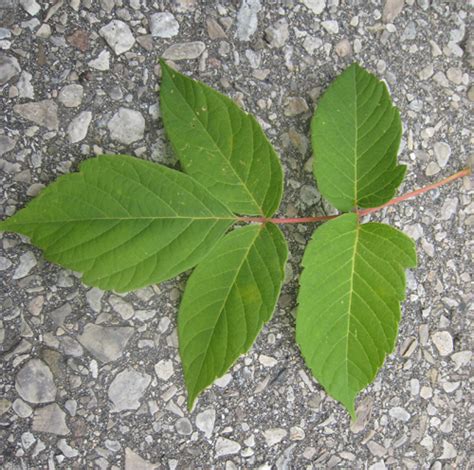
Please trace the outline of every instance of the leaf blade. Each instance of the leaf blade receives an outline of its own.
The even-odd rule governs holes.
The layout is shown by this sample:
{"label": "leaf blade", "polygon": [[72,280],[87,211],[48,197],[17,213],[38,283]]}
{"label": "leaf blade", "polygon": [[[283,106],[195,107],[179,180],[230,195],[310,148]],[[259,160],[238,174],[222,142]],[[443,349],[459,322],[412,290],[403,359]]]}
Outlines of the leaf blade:
{"label": "leaf blade", "polygon": [[71,269],[85,273],[83,279],[85,283],[106,289],[126,291],[168,279],[192,267],[204,257],[215,242],[220,238],[235,219],[229,210],[209,194],[205,188],[188,176],[160,165],[123,155],[105,155],[82,162],[80,172],[63,176],[44,190],[23,209],[7,220],[0,223],[0,230],[18,232],[30,237],[33,243],[42,248],[46,259]]}
{"label": "leaf blade", "polygon": [[393,350],[397,333],[400,316],[400,303],[405,297],[405,282],[404,269],[416,266],[416,254],[413,241],[401,232],[387,225],[375,223],[360,225],[355,214],[346,214],[325,224],[315,232],[305,252],[298,299],[299,304],[297,317],[296,338],[306,362],[315,376],[328,393],[343,404],[354,418],[354,400],[359,391],[372,381],[387,355]]}
{"label": "leaf blade", "polygon": [[205,260],[199,264],[189,279],[180,307],[178,319],[179,346],[188,394],[188,404],[190,409],[198,394],[229,369],[238,357],[249,349],[263,325],[271,318],[283,281],[287,250],[286,242],[280,230],[273,223],[259,226],[251,225],[237,229],[225,236],[215,247]]}
{"label": "leaf blade", "polygon": [[196,179],[235,213],[246,215],[259,215],[269,217],[275,212],[281,201],[283,186],[283,177],[282,168],[277,155],[256,120],[238,107],[233,101],[216,91],[175,71],[161,61],[163,75],[162,80],[160,98],[163,119],[168,136],[185,171]]}
{"label": "leaf blade", "polygon": [[315,155],[313,169],[321,193],[339,210],[348,212],[357,207],[367,208],[380,206],[390,200],[403,179],[406,169],[405,165],[397,165],[397,155],[402,131],[400,117],[397,108],[393,106],[386,85],[357,64],[353,64],[344,71],[330,86],[321,99],[311,123],[312,144]]}

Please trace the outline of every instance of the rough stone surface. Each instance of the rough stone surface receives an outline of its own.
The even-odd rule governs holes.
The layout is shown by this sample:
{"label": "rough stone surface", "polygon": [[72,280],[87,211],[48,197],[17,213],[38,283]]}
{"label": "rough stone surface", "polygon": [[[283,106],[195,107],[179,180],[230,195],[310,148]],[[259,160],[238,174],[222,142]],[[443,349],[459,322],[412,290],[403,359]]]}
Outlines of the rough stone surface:
{"label": "rough stone surface", "polygon": [[21,69],[17,59],[12,56],[0,53],[0,86],[2,86],[20,73]]}
{"label": "rough stone surface", "polygon": [[105,26],[100,29],[99,34],[103,37],[114,52],[117,55],[123,54],[131,49],[135,43],[135,39],[128,24],[120,20],[112,20]]}
{"label": "rough stone surface", "polygon": [[205,43],[198,41],[192,42],[178,43],[170,46],[164,51],[162,56],[164,59],[168,59],[178,61],[189,59],[195,59],[199,57],[204,51],[206,47]]}
{"label": "rough stone surface", "polygon": [[67,130],[70,143],[76,143],[82,141],[86,137],[92,118],[92,113],[89,111],[83,111],[74,118],[69,125]]}
{"label": "rough stone surface", "polygon": [[326,0],[301,0],[304,5],[316,15],[320,15],[324,10],[326,6]]}
{"label": "rough stone surface", "polygon": [[142,139],[144,135],[145,125],[145,121],[141,113],[138,111],[121,107],[108,123],[108,127],[112,139],[121,143],[128,145]]}
{"label": "rough stone surface", "polygon": [[117,412],[125,410],[135,410],[139,408],[141,400],[152,378],[147,374],[139,372],[134,369],[129,368],[117,374],[117,375],[109,386],[108,395],[114,406],[112,411]]}
{"label": "rough stone surface", "polygon": [[[355,422],[313,379],[294,340],[298,285],[303,251],[318,225],[306,224],[282,226],[291,253],[286,268],[286,280],[273,317],[262,329],[252,348],[196,400],[190,412],[178,349],[177,312],[188,274],[129,293],[108,292],[83,284],[80,274],[54,265],[24,237],[0,232],[0,468],[12,469],[222,469],[419,469],[471,468],[469,442],[473,441],[470,421],[472,366],[472,227],[474,223],[471,176],[368,216],[367,221],[388,223],[404,231],[417,242],[418,267],[408,271],[398,339],[374,383],[357,398]],[[59,176],[76,171],[81,162],[96,155],[124,153],[180,169],[162,122],[159,98],[161,79],[159,60],[163,55],[172,67],[219,90],[255,116],[279,154],[285,176],[285,192],[276,217],[297,217],[335,214],[315,185],[310,127],[313,113],[330,82],[349,64],[357,62],[385,81],[400,113],[403,129],[398,161],[408,167],[399,195],[444,178],[471,164],[473,84],[472,8],[467,1],[413,0],[348,1],[334,0],[165,0],[0,0],[0,221],[17,211]],[[16,386],[17,375],[34,358],[50,371],[55,389],[49,402],[35,403],[23,398]],[[89,111],[93,117],[88,127],[75,120]],[[35,395],[36,380],[21,385]],[[71,145],[73,133],[84,138]]]}
{"label": "rough stone surface", "polygon": [[51,371],[45,363],[39,359],[31,359],[20,369],[16,376],[15,386],[18,393],[22,398],[28,402],[37,404],[55,401],[57,391]]}
{"label": "rough stone surface", "polygon": [[150,29],[152,37],[166,38],[170,38],[177,35],[179,31],[179,24],[176,20],[174,16],[169,12],[162,12],[151,15],[150,20]]}
{"label": "rough stone surface", "polygon": [[15,113],[23,118],[41,126],[45,127],[50,130],[57,130],[59,125],[58,114],[58,108],[56,102],[52,100],[43,100],[43,101],[20,104],[15,105],[13,109]]}
{"label": "rough stone surface", "polygon": [[80,106],[83,98],[84,90],[83,86],[78,84],[71,84],[63,87],[60,92],[58,98],[62,105],[66,107],[72,107],[72,108]]}
{"label": "rough stone surface", "polygon": [[65,412],[55,403],[39,408],[36,409],[33,416],[32,427],[32,431],[39,432],[58,435],[67,435],[70,431],[67,424]]}
{"label": "rough stone surface", "polygon": [[118,359],[122,354],[128,342],[134,331],[133,327],[109,327],[92,324],[87,324],[82,334],[78,336],[78,341],[97,359],[105,363]]}

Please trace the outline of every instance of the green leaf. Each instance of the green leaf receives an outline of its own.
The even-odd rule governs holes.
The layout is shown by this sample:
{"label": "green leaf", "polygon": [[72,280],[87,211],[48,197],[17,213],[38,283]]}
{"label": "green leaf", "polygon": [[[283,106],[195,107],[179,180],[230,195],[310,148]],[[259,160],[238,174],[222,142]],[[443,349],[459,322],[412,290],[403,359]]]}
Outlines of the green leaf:
{"label": "green leaf", "polygon": [[356,207],[370,208],[379,206],[389,201],[394,195],[404,176],[406,168],[404,165],[397,165],[397,156],[401,135],[401,123],[398,110],[393,106],[385,84],[356,64],[352,64],[330,86],[321,99],[312,121],[312,142],[314,154],[314,172],[320,192],[337,208],[342,211],[350,211]]}
{"label": "green leaf", "polygon": [[306,362],[317,379],[330,395],[342,403],[354,418],[354,401],[357,393],[372,381],[387,355],[394,347],[400,316],[400,303],[405,297],[405,280],[404,269],[416,266],[416,253],[413,241],[401,232],[389,226],[377,223],[359,224],[357,214],[346,214],[326,223],[315,232],[304,254],[298,301],[299,305],[297,317],[296,338]]}
{"label": "green leaf", "polygon": [[85,161],[80,168],[80,172],[63,176],[44,190],[24,209],[0,224],[0,231],[14,231],[30,237],[33,243],[44,250],[45,258],[68,268],[84,273],[83,282],[104,289],[127,291],[171,278],[196,265],[222,236],[235,219],[230,211],[197,182],[187,175],[160,165],[124,155],[107,155]]}
{"label": "green leaf", "polygon": [[185,171],[196,179],[236,214],[257,215],[268,217],[275,212],[281,201],[283,182],[282,169],[277,155],[256,120],[242,110],[230,99],[201,83],[193,80],[168,67],[165,62],[161,60],[162,80],[160,92],[161,102],[161,110],[167,134]]}
{"label": "green leaf", "polygon": [[178,323],[180,350],[188,396],[188,403],[190,410],[197,395],[217,378],[223,375],[241,354],[247,351],[251,346],[263,324],[271,318],[280,291],[284,276],[284,267],[287,257],[287,244],[280,230],[273,223],[262,225],[252,225],[237,229],[226,235],[197,267],[188,281],[179,312]]}

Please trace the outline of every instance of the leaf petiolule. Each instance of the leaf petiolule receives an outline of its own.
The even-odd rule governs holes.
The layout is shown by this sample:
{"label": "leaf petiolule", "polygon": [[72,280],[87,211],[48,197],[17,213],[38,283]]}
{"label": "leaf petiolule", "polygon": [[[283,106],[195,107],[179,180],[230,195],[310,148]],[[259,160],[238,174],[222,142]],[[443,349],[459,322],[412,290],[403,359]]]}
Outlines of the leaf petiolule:
{"label": "leaf petiolule", "polygon": [[191,409],[197,395],[218,377],[225,374],[238,357],[250,348],[261,328],[271,317],[279,295],[284,276],[284,267],[287,257],[287,244],[279,228],[272,224],[246,226],[232,231],[219,241],[215,247],[194,271],[188,281],[179,311],[178,323],[179,345],[188,395],[188,404]]}
{"label": "leaf petiolule", "polygon": [[268,217],[275,212],[281,201],[283,186],[282,168],[277,155],[254,117],[241,110],[232,100],[203,84],[175,71],[161,61],[162,74],[161,93],[161,110],[167,134],[178,157],[186,173],[192,176],[235,213],[246,215],[258,215]]}
{"label": "leaf petiolule", "polygon": [[397,333],[400,316],[400,303],[405,297],[405,269],[416,265],[416,253],[413,241],[401,232],[385,224],[375,223],[360,224],[356,214],[345,214],[325,224],[316,230],[305,251],[298,300],[299,305],[297,315],[296,338],[306,362],[317,379],[330,395],[342,403],[354,418],[354,401],[357,394],[374,379],[385,358],[393,349]]}
{"label": "leaf petiolule", "polygon": [[380,206],[390,200],[403,179],[406,169],[405,165],[397,165],[397,155],[401,137],[401,123],[398,110],[393,106],[386,85],[357,64],[353,64],[335,79],[321,98],[311,124],[312,141],[314,156],[314,172],[320,192],[339,210],[347,212],[357,207],[367,208]]}
{"label": "leaf petiolule", "polygon": [[45,258],[62,266],[84,273],[83,280],[86,284],[118,291],[127,291],[169,279],[195,266],[222,236],[235,219],[231,212],[196,181],[187,175],[160,165],[124,155],[105,155],[81,163],[80,172],[62,176],[43,191],[23,209],[0,224],[0,231],[13,231],[30,237],[33,244],[44,250]]}

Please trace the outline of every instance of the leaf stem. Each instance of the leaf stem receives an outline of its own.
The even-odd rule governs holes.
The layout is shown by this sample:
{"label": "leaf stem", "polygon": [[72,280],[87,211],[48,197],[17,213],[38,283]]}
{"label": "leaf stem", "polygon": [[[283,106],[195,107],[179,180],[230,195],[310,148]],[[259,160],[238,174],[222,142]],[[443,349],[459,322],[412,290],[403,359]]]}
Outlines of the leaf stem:
{"label": "leaf stem", "polygon": [[[378,207],[359,210],[357,212],[360,217],[380,210],[386,207],[394,205],[398,203],[417,196],[440,187],[465,176],[468,176],[472,173],[470,168],[466,168],[444,179],[437,182],[395,198],[384,204]],[[270,222],[276,224],[287,224],[310,223],[315,223],[330,220],[339,217],[339,215],[322,216],[295,218],[276,218],[254,217],[239,217],[238,220],[243,222],[264,223]]]}

